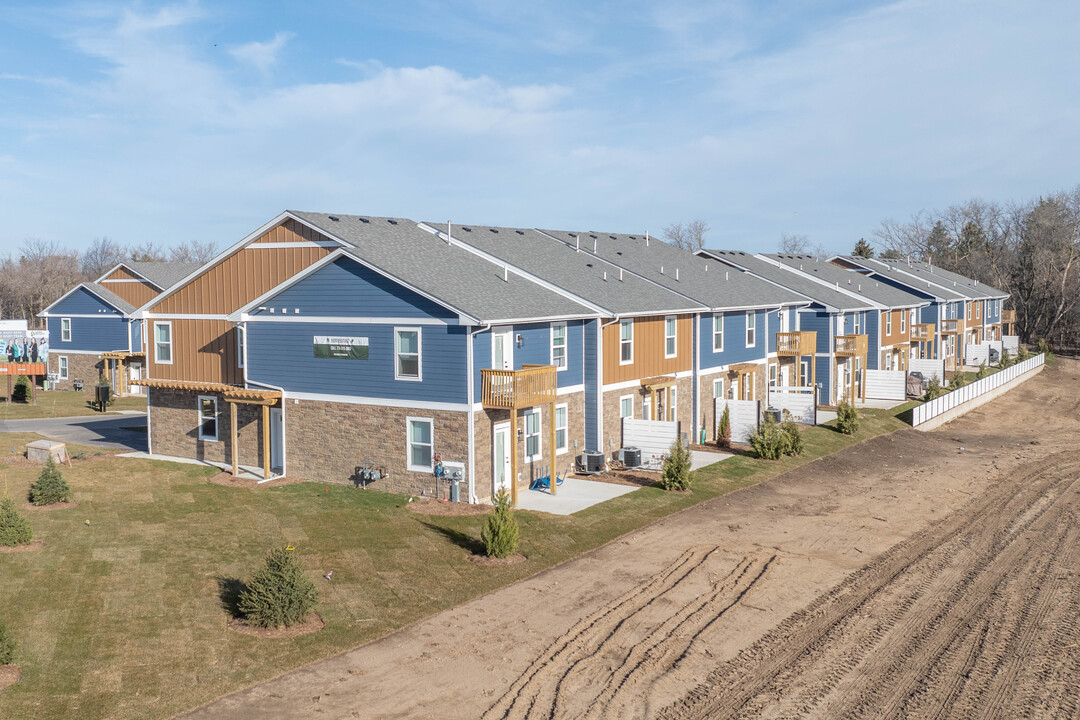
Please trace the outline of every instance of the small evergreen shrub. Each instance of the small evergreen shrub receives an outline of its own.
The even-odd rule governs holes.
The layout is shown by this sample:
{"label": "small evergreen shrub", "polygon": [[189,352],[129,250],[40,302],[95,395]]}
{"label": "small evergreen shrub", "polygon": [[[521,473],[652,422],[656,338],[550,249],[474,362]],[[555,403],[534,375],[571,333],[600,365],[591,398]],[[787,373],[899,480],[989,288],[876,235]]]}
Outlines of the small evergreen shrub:
{"label": "small evergreen shrub", "polygon": [[10,633],[2,620],[0,620],[0,666],[6,665],[12,663],[17,645],[15,639]]}
{"label": "small evergreen shrub", "polygon": [[1048,364],[1053,362],[1054,356],[1051,346],[1045,338],[1040,338],[1036,344],[1036,354],[1045,354],[1044,362]]}
{"label": "small evergreen shrub", "polygon": [[968,384],[966,376],[963,372],[956,372],[953,376],[950,382],[949,389],[951,391],[956,390],[965,386]]}
{"label": "small evergreen shrub", "polygon": [[800,456],[803,452],[805,448],[805,444],[801,436],[801,432],[797,424],[792,420],[787,420],[780,424],[787,438],[787,443],[786,454],[792,456]]}
{"label": "small evergreen shrub", "polygon": [[46,464],[39,475],[38,479],[30,486],[29,499],[34,505],[40,506],[69,501],[70,489],[59,468],[50,454]]}
{"label": "small evergreen shrub", "polygon": [[1015,363],[1015,361],[1012,357],[1007,349],[1003,348],[1002,350],[1000,363],[999,364],[1002,369],[1009,367]]}
{"label": "small evergreen shrub", "polygon": [[[853,435],[857,433],[860,425],[860,420],[854,405],[845,397],[841,402],[837,410],[837,426],[841,433],[848,435]],[[932,378],[931,383],[935,382]]]}
{"label": "small evergreen shrub", "polygon": [[730,411],[728,405],[725,404],[718,426],[717,433],[717,443],[719,447],[725,449],[730,448],[731,444],[731,434]]}
{"label": "small evergreen shrub", "polygon": [[1028,349],[1026,345],[1021,345],[1018,352],[1018,360],[1023,361],[1028,359],[1032,356],[1032,352]]}
{"label": "small evergreen shrub", "polygon": [[758,458],[770,460],[778,460],[783,455],[788,454],[790,441],[781,424],[775,422],[770,416],[766,415],[765,419],[760,425],[756,433],[750,437],[750,445]]}
{"label": "small evergreen shrub", "polygon": [[990,374],[989,369],[985,361],[983,361],[975,375],[975,380],[980,380],[986,377]]}
{"label": "small evergreen shrub", "polygon": [[27,376],[21,375],[16,380],[13,388],[12,397],[12,402],[29,403],[31,396],[31,390],[30,381]]}
{"label": "small evergreen shrub", "polygon": [[238,607],[250,625],[266,628],[289,626],[303,622],[320,597],[314,582],[305,575],[302,564],[293,552],[281,547],[270,551],[263,566],[256,571],[239,596]]}
{"label": "small evergreen shrub", "polygon": [[29,543],[32,539],[32,528],[28,520],[19,513],[13,500],[8,497],[0,501],[0,545],[12,547]]}
{"label": "small evergreen shrub", "polygon": [[514,553],[518,546],[520,531],[517,521],[513,514],[511,506],[511,496],[505,488],[501,488],[493,498],[494,508],[481,532],[481,538],[488,556],[498,558],[504,558]]}
{"label": "small evergreen shrub", "polygon": [[660,485],[664,490],[688,490],[691,485],[691,478],[690,474],[691,460],[689,447],[683,445],[680,440],[676,440],[671,446],[669,452],[664,460]]}
{"label": "small evergreen shrub", "polygon": [[926,393],[922,397],[923,402],[928,402],[945,394],[946,391],[935,373],[929,380]]}

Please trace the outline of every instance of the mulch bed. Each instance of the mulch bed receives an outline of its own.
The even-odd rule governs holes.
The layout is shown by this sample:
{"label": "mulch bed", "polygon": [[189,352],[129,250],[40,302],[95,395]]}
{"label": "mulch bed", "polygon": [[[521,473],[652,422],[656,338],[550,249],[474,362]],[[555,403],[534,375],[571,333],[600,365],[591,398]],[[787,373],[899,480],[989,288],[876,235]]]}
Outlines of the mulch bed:
{"label": "mulch bed", "polygon": [[409,511],[417,514],[435,516],[475,516],[488,514],[492,509],[490,505],[482,504],[472,504],[461,502],[456,503],[436,500],[432,498],[420,497],[413,498],[412,502],[407,502],[406,506]]}
{"label": "mulch bed", "polygon": [[0,554],[27,552],[39,550],[45,546],[45,542],[40,540],[35,540],[26,544],[14,546],[0,546]]}
{"label": "mulch bed", "polygon": [[487,567],[499,567],[519,564],[528,560],[525,555],[519,553],[515,553],[503,558],[496,558],[485,555],[473,554],[468,557],[469,561],[477,565]]}
{"label": "mulch bed", "polygon": [[21,677],[21,672],[18,666],[11,664],[0,666],[0,691],[17,683]]}
{"label": "mulch bed", "polygon": [[265,639],[282,639],[293,638],[317,632],[326,627],[323,619],[317,614],[313,613],[306,622],[288,627],[276,628],[261,628],[248,625],[246,621],[240,618],[231,618],[227,626],[230,630],[247,635]]}
{"label": "mulch bed", "polygon": [[662,478],[660,472],[637,469],[631,470],[610,470],[604,473],[586,476],[582,479],[600,482],[638,487],[646,487],[654,484]]}
{"label": "mulch bed", "polygon": [[261,483],[255,478],[233,478],[231,474],[223,471],[208,478],[208,482],[218,485],[230,487],[247,488],[251,489],[258,488],[277,487],[304,482],[303,480],[285,477],[275,478],[267,482]]}

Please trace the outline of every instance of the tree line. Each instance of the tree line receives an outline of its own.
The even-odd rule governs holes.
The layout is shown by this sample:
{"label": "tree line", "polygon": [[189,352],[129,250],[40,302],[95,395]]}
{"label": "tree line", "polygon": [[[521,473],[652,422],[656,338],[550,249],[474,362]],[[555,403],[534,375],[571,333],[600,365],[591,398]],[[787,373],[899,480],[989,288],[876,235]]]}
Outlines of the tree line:
{"label": "tree line", "polygon": [[151,261],[206,262],[213,258],[217,250],[213,242],[186,241],[171,247],[165,247],[149,242],[133,245],[124,245],[106,237],[95,239],[83,253],[66,248],[58,242],[39,239],[26,239],[18,251],[0,259],[0,319],[27,319],[32,329],[44,328],[44,321],[36,315],[65,293],[83,281],[93,281],[122,261]]}

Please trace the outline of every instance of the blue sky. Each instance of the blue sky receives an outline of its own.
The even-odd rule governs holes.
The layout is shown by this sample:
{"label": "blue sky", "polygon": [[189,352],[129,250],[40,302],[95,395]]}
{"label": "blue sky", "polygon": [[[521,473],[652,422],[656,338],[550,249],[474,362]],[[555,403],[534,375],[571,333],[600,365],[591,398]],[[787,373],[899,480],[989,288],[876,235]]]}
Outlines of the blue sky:
{"label": "blue sky", "polygon": [[0,3],[0,254],[33,236],[81,248],[97,237],[166,244],[193,237],[229,245],[286,208],[470,223],[659,233],[671,222],[701,218],[710,223],[709,245],[774,251],[782,233],[803,234],[830,250],[848,250],[883,221],[969,199],[1022,200],[1080,184],[1080,53],[1076,52],[1080,2],[661,2],[374,2],[311,0],[307,2]]}

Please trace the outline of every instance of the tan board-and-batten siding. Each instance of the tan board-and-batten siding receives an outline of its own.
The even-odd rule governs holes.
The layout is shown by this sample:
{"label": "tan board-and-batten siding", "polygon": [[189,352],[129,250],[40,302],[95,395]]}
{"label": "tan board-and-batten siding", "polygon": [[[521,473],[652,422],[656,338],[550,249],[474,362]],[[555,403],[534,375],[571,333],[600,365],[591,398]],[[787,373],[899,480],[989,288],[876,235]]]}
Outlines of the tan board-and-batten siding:
{"label": "tan board-and-batten siding", "polygon": [[120,266],[100,281],[100,285],[136,307],[141,307],[159,294],[161,290],[141,277],[129,271],[126,267]]}
{"label": "tan board-and-batten siding", "polygon": [[634,317],[633,342],[633,362],[620,365],[620,324],[616,322],[606,325],[603,331],[603,345],[604,383],[608,384],[687,371],[692,368],[692,315],[676,315],[676,340],[677,352],[674,358],[665,358],[665,316]]}

